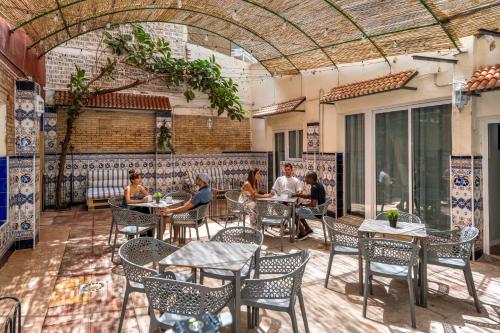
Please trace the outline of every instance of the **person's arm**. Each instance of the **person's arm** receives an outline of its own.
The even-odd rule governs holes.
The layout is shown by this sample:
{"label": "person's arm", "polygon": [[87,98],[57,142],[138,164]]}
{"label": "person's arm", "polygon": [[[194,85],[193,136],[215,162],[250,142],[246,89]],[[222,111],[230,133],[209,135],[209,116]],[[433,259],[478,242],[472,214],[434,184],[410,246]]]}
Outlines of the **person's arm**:
{"label": "person's arm", "polygon": [[270,197],[270,194],[259,194],[258,191],[253,188],[248,181],[246,181],[243,186],[243,190],[246,191],[247,191],[253,196],[251,197],[255,199],[258,198],[266,198]]}
{"label": "person's arm", "polygon": [[182,213],[186,212],[194,208],[196,206],[190,201],[180,207],[172,209],[165,209],[161,210],[161,213],[165,215],[173,214]]}
{"label": "person's arm", "polygon": [[141,185],[140,188],[140,193],[145,197],[149,195],[149,194],[145,187]]}
{"label": "person's arm", "polygon": [[130,198],[130,188],[128,185],[125,189],[125,194],[124,192],[125,200],[126,204],[131,204],[142,203],[146,201],[147,199],[148,198],[144,198],[140,200],[134,200]]}
{"label": "person's arm", "polygon": [[278,177],[274,183],[271,191],[272,193],[276,194],[280,192],[281,192],[281,186],[280,177]]}
{"label": "person's arm", "polygon": [[305,206],[312,207],[317,207],[319,195],[318,190],[315,186],[311,186],[311,192],[309,196],[310,201],[306,204],[305,205]]}

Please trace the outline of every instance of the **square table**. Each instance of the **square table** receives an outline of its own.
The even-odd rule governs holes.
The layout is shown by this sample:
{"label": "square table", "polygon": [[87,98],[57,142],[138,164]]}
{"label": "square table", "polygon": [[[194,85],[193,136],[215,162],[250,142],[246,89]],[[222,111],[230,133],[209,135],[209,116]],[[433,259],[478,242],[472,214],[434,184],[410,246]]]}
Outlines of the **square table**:
{"label": "square table", "polygon": [[233,332],[241,332],[240,303],[240,294],[241,284],[240,271],[251,258],[255,254],[258,260],[260,246],[255,244],[229,243],[210,241],[192,241],[187,244],[163,259],[159,263],[161,271],[167,266],[175,266],[205,269],[214,269],[225,270],[233,272],[235,278],[234,280],[235,298],[234,302],[235,306],[235,310],[233,316]]}
{"label": "square table", "polygon": [[[365,219],[358,230],[360,237],[374,233],[396,235],[413,237],[413,238],[418,239],[421,245],[420,256],[421,266],[419,272],[420,277],[419,296],[416,303],[426,308],[427,283],[426,252],[424,248],[426,243],[422,241],[427,237],[427,233],[425,224],[421,224],[402,222],[397,222],[397,226],[394,228],[390,226],[389,221],[385,220],[381,220]],[[359,260],[362,261],[361,251],[359,251]],[[360,285],[362,285],[364,281],[360,281]]]}
{"label": "square table", "polygon": [[288,205],[292,205],[292,214],[291,218],[290,235],[290,240],[292,243],[295,242],[295,214],[296,204],[299,199],[298,197],[288,197],[274,196],[270,198],[257,198],[257,200],[264,201],[280,202]]}
{"label": "square table", "polygon": [[[164,208],[169,208],[177,205],[183,202],[183,200],[177,199],[169,198],[169,200],[161,199],[159,204],[155,202],[157,201],[146,202],[133,204],[129,204],[126,206],[135,207],[144,207],[156,210]],[[163,220],[161,219],[158,226],[157,227],[157,237],[159,240],[163,240],[162,237],[164,232],[163,227]]]}

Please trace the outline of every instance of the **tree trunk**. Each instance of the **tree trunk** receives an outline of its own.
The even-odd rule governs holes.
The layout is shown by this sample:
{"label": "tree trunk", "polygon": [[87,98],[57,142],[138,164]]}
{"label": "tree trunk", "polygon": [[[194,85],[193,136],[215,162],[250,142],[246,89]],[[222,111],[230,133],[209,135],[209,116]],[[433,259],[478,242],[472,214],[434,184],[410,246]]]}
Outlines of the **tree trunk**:
{"label": "tree trunk", "polygon": [[75,118],[68,115],[66,127],[66,131],[63,143],[62,144],[61,154],[59,159],[58,174],[56,182],[56,194],[55,201],[56,209],[62,208],[62,188],[64,181],[64,175],[65,167],[67,156],[70,146],[73,129]]}

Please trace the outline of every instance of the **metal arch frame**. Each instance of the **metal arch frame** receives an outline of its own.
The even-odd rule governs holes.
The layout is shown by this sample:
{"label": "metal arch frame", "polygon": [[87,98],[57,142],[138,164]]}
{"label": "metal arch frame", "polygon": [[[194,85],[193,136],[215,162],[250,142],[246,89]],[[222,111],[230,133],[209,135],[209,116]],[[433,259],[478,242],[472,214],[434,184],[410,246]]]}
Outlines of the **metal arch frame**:
{"label": "metal arch frame", "polygon": [[52,8],[44,12],[33,17],[28,20],[23,22],[11,29],[11,32],[14,32],[20,28],[40,18],[59,10],[60,11],[65,8],[79,3],[87,0],[75,0],[77,1],[70,2],[68,3],[55,8]]}
{"label": "metal arch frame", "polygon": [[384,59],[385,61],[389,66],[391,69],[391,65],[385,54],[381,48],[376,44],[364,30],[361,26],[357,24],[355,20],[348,14],[340,8],[340,7],[329,0],[323,0],[339,13],[344,16],[347,20],[349,20],[352,25],[360,32],[361,32],[364,37],[365,38],[373,45]]}
{"label": "metal arch frame", "polygon": [[57,10],[58,10],[62,20],[67,33],[70,38],[72,37],[70,32],[68,28],[67,22],[61,9],[61,6],[59,0],[55,0],[57,6]]}
{"label": "metal arch frame", "polygon": [[440,26],[445,33],[451,41],[455,47],[460,53],[462,52],[458,45],[449,31],[444,25],[434,12],[429,6],[426,2],[425,0],[419,0],[419,1],[425,8],[428,12],[435,20]]}
{"label": "metal arch frame", "polygon": [[[144,22],[146,23],[151,22],[166,23],[177,24],[195,28],[211,33],[220,37],[233,43],[239,47],[244,48],[229,38],[216,32],[196,25],[185,23],[178,22],[167,20],[144,20],[135,20],[112,23],[120,25],[138,23]],[[101,29],[107,25],[100,25],[94,28],[78,33],[72,37],[75,38],[80,36],[86,33]],[[60,45],[68,41],[66,40],[52,46],[48,49],[38,56],[39,58]],[[259,62],[266,70],[268,72],[273,75],[267,66],[259,61]],[[111,13],[107,15],[112,15]]]}

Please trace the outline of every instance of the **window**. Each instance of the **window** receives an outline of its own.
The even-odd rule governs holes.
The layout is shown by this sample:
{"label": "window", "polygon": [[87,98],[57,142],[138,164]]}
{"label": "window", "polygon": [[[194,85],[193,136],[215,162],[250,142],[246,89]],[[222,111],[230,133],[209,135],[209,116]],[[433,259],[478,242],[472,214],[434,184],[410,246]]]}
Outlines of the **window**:
{"label": "window", "polygon": [[303,153],[303,130],[294,130],[288,132],[288,158],[301,158]]}
{"label": "window", "polygon": [[280,176],[282,171],[280,166],[283,161],[290,158],[301,158],[303,153],[303,130],[291,130],[289,131],[279,131],[274,133],[274,172],[276,177]]}

